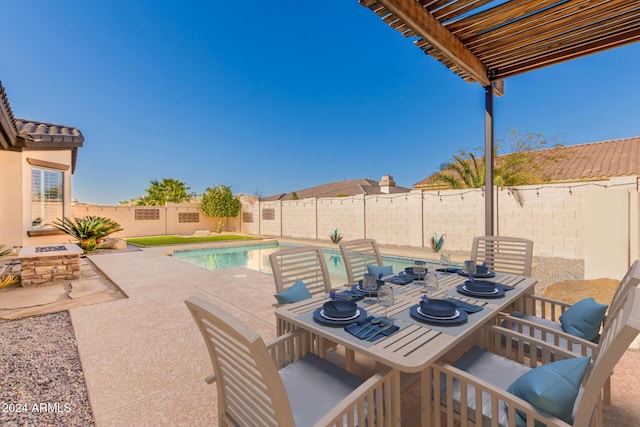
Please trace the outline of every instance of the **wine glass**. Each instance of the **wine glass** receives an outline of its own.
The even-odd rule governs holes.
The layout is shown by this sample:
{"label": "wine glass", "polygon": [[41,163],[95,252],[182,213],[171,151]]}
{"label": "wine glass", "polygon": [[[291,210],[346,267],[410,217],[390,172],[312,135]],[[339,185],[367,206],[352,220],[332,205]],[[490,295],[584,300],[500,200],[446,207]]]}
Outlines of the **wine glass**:
{"label": "wine glass", "polygon": [[387,308],[394,304],[394,297],[393,288],[389,285],[386,284],[381,286],[378,290],[377,299],[378,304],[385,308],[384,313],[384,317],[387,318]]}
{"label": "wine glass", "polygon": [[447,268],[451,263],[451,259],[449,254],[444,254],[443,252],[440,257],[440,263],[442,266],[444,272],[448,272]]}
{"label": "wine glass", "polygon": [[413,269],[413,273],[416,278],[417,279],[413,279],[418,283],[420,283],[426,272],[426,263],[423,261],[415,261],[414,264]]}
{"label": "wine glass", "polygon": [[375,302],[371,297],[373,293],[377,290],[377,280],[374,274],[365,274],[363,278],[362,284],[362,288],[365,293],[366,297],[363,301],[363,303],[371,304]]}
{"label": "wine glass", "polygon": [[434,273],[426,273],[425,276],[423,286],[423,290],[428,293],[430,299],[433,292],[438,290],[439,289],[439,285],[438,276]]}

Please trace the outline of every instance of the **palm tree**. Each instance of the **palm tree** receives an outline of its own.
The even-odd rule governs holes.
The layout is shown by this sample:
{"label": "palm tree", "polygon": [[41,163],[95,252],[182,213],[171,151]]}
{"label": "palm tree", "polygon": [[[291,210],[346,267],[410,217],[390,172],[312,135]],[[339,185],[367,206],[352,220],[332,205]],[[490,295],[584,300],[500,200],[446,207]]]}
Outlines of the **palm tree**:
{"label": "palm tree", "polygon": [[[521,191],[512,186],[534,184],[542,181],[533,168],[527,168],[530,157],[529,153],[520,152],[502,156],[495,166],[494,173],[494,184],[500,188],[507,188],[508,193],[513,196],[521,207],[525,205],[525,198]],[[479,161],[473,153],[469,153],[468,157],[464,157],[464,153],[454,156],[454,161],[446,163],[442,166],[440,171],[434,175],[434,181],[449,184],[453,189],[470,188],[480,188],[485,186],[485,166],[484,159]]]}
{"label": "palm tree", "polygon": [[188,193],[189,188],[184,182],[173,178],[165,178],[160,182],[152,179],[150,187],[145,190],[146,194],[137,201],[137,205],[148,206],[164,206],[167,202],[176,203],[180,203],[189,202],[194,197],[194,193]]}

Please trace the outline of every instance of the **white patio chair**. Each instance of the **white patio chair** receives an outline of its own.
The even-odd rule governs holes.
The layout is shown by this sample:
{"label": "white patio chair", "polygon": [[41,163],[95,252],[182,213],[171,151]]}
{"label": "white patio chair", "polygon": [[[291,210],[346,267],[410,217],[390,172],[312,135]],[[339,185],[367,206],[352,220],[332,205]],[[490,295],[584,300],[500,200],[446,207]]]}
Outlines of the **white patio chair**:
{"label": "white patio chair", "polygon": [[533,250],[533,241],[527,239],[501,236],[482,236],[473,238],[471,255],[471,259],[479,263],[486,262],[489,269],[493,271],[524,276],[531,277]]}
{"label": "white patio chair", "polygon": [[371,239],[356,239],[358,240],[344,241],[339,244],[346,270],[349,283],[355,283],[362,279],[367,271],[367,265],[375,265],[382,266],[383,264],[378,246],[375,240]]}
{"label": "white patio chair", "polygon": [[[332,288],[330,277],[324,256],[321,248],[306,246],[291,248],[285,248],[273,253],[269,257],[277,293],[281,294],[294,285],[298,280],[302,281],[309,292],[312,296],[329,293]],[[318,353],[325,358],[327,349],[337,347],[334,342],[314,335],[311,343]],[[278,318],[277,325],[277,335],[282,335],[294,330],[295,326]],[[348,362],[349,369],[353,368],[352,362]],[[273,306],[280,306],[276,302]]]}
{"label": "white patio chair", "polygon": [[[598,350],[598,343],[581,338],[565,332],[559,320],[559,316],[564,313],[570,308],[571,304],[543,297],[531,295],[526,295],[520,300],[523,311],[516,311],[510,314],[502,313],[497,316],[495,320],[497,324],[519,332],[523,334],[552,344],[574,353],[578,356],[591,356]],[[622,279],[613,297],[603,324],[605,328],[610,319],[620,308],[629,290],[637,287],[640,283],[640,261],[636,260]],[[607,381],[604,388],[604,403],[609,404],[611,400],[610,393],[611,382]],[[530,343],[525,340],[523,348],[526,354],[530,356]],[[536,306],[540,314],[536,315]]]}
{"label": "white patio chair", "polygon": [[[579,391],[568,423],[541,410],[506,390],[512,383],[539,363],[538,358],[528,358],[529,366],[525,365],[526,357],[511,346],[513,336],[520,340],[528,338],[521,334],[495,325],[486,325],[482,327],[483,336],[482,347],[474,347],[452,364],[436,362],[426,376],[433,381],[433,387],[422,387],[433,404],[433,413],[429,414],[435,427],[442,426],[441,412],[450,426],[454,422],[463,427],[469,425],[516,426],[516,411],[526,415],[527,427],[540,423],[549,426],[602,427],[602,389],[617,363],[640,330],[640,289],[632,288],[624,296],[619,309],[611,315],[603,331],[599,349],[593,357]],[[541,341],[534,344],[540,349],[543,362],[571,358],[573,354]]]}
{"label": "white patio chair", "polygon": [[321,293],[328,293],[332,288],[326,262],[321,248],[302,246],[304,247],[286,248],[273,253],[269,257],[275,283],[276,292],[280,293],[294,284],[297,280],[302,280],[309,292],[313,295]]}
{"label": "white patio chair", "polygon": [[275,427],[326,426],[354,426],[358,425],[377,426],[397,425],[399,421],[399,372],[388,368],[382,370],[364,380],[313,354],[308,352],[309,337],[307,333],[301,330],[280,337],[267,347],[259,335],[238,319],[216,306],[196,297],[191,297],[185,301],[195,320],[205,341],[215,374],[206,378],[208,383],[216,382],[218,394],[218,421],[220,426],[271,426]]}

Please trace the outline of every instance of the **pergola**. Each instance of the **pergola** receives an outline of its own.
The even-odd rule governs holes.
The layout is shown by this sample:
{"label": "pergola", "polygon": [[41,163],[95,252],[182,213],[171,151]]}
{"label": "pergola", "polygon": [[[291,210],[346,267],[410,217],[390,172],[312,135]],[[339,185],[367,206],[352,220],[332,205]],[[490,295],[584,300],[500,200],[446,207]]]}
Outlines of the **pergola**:
{"label": "pergola", "polygon": [[640,0],[359,0],[360,4],[370,9],[389,25],[414,42],[421,50],[439,61],[466,81],[479,83],[485,88],[485,160],[487,165],[485,179],[485,235],[494,235],[494,151],[493,106],[494,94],[501,96],[504,92],[503,79],[508,77],[631,43],[640,40]]}

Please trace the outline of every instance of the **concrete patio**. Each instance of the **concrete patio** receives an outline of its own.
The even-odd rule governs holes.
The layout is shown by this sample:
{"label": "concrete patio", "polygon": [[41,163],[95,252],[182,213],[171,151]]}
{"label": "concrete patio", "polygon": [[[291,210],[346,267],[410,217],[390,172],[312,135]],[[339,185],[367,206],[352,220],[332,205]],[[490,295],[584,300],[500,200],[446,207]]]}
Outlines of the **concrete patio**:
{"label": "concrete patio", "polygon": [[[211,371],[210,361],[200,334],[183,302],[186,297],[197,295],[222,307],[245,322],[261,334],[267,342],[275,336],[275,318],[272,304],[274,285],[270,275],[243,268],[210,271],[164,255],[162,250],[144,250],[132,252],[91,256],[91,261],[129,297],[124,299],[71,309],[70,314],[74,329],[90,402],[96,426],[157,425],[217,425],[216,389],[202,381]],[[605,417],[616,421],[615,425],[631,425],[640,418],[633,394],[628,392],[633,386],[633,367],[640,359],[637,352],[627,352],[616,372],[622,374],[620,378],[614,377],[613,405],[606,410]]]}

